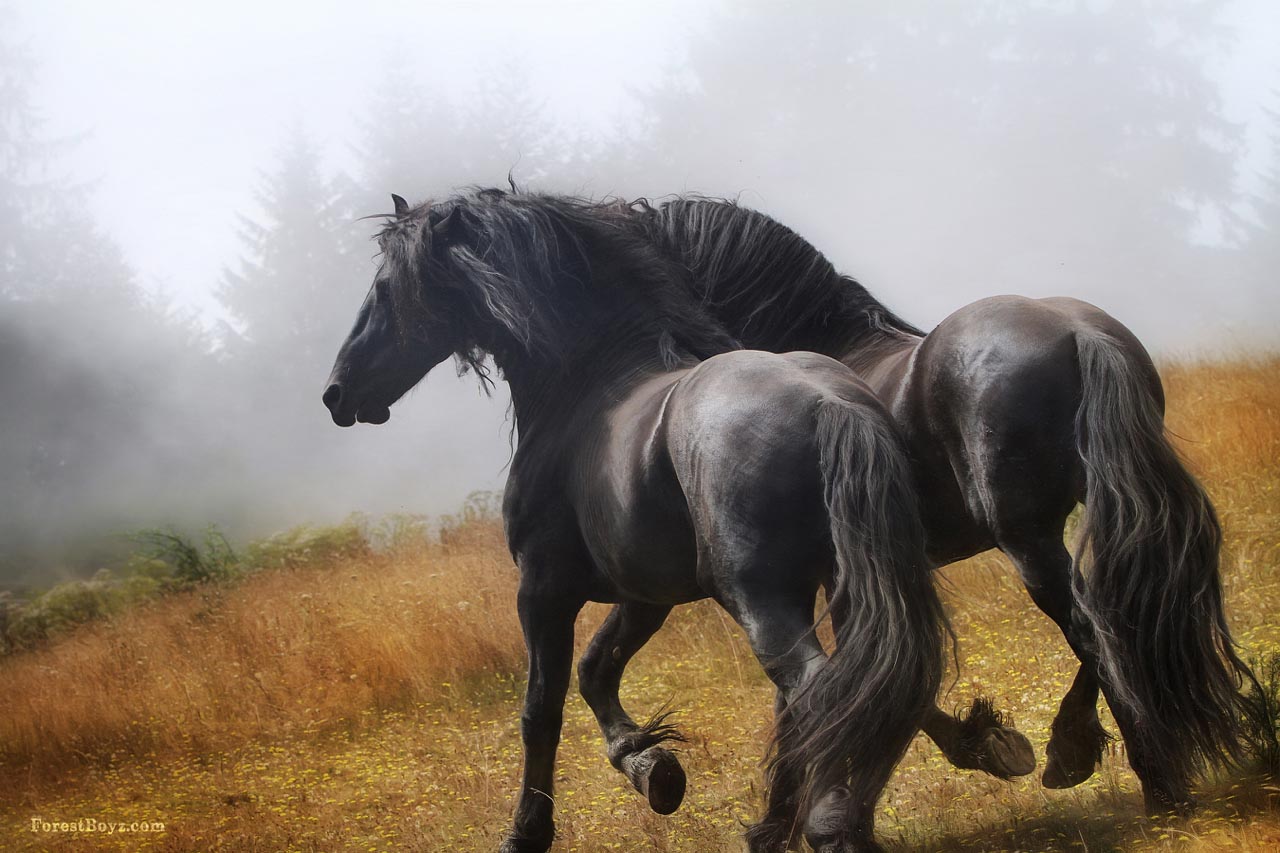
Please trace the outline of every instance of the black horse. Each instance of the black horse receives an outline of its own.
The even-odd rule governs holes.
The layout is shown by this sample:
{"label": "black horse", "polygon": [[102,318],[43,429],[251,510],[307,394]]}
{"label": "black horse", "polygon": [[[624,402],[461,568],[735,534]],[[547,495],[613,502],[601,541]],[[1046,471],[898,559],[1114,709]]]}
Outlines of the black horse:
{"label": "black horse", "polygon": [[[764,215],[718,199],[684,198],[655,207],[643,200],[631,205],[636,233],[685,270],[685,280],[701,306],[746,346],[777,352],[808,350],[835,357],[858,372],[890,410],[908,441],[932,560],[938,567],[996,546],[1010,556],[1034,602],[1058,624],[1082,665],[1052,727],[1043,782],[1047,787],[1071,787],[1092,775],[1107,738],[1095,711],[1100,687],[1112,710],[1150,810],[1190,807],[1189,783],[1204,765],[1237,759],[1241,677],[1252,678],[1234,651],[1224,616],[1218,566],[1221,531],[1210,500],[1164,436],[1162,384],[1150,358],[1132,332],[1098,308],[1075,299],[1000,296],[973,303],[952,314],[927,335],[900,319],[799,235]],[[1022,756],[1018,743],[1007,740],[983,762],[956,750],[957,723],[935,707],[924,728],[959,763],[1007,775],[1014,769],[1001,755]],[[1076,562],[1064,546],[1064,524],[1078,502],[1084,504]]]}
{"label": "black horse", "polygon": [[[874,803],[934,698],[940,681],[946,621],[933,585],[905,447],[883,406],[847,367],[822,355],[732,351],[737,344],[704,316],[671,265],[633,231],[627,211],[550,196],[477,191],[411,209],[396,197],[396,212],[379,236],[384,258],[323,394],[335,424],[383,423],[393,403],[450,354],[482,375],[489,354],[510,386],[519,438],[503,501],[507,539],[520,573],[518,609],[529,652],[529,678],[522,723],[525,758],[523,785],[505,851],[544,851],[553,843],[553,768],[571,667],[575,618],[586,600],[618,603],[580,663],[581,692],[600,719],[610,758],[660,813],[674,811],[684,794],[685,774],[663,742],[680,737],[662,718],[641,727],[621,708],[616,691],[622,669],[675,605],[711,596],[741,624],[779,695],[764,818],[747,833],[753,850],[779,851],[793,844],[799,827],[815,850],[873,850]],[[812,628],[818,587],[825,585],[838,644],[828,659]]]}

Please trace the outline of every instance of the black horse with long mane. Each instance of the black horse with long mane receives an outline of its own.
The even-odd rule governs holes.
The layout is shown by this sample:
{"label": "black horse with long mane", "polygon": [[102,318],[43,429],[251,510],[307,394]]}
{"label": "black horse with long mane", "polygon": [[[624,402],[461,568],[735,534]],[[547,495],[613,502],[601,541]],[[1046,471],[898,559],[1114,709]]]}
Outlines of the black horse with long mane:
{"label": "black horse with long mane", "polygon": [[[930,572],[906,448],[883,405],[848,368],[827,356],[736,351],[737,343],[704,315],[674,265],[632,229],[628,210],[548,196],[480,190],[410,209],[402,200],[379,237],[384,259],[332,372],[323,400],[338,425],[385,422],[391,405],[450,354],[482,373],[489,354],[510,386],[518,435],[504,500],[506,535],[520,574],[517,606],[529,653],[529,677],[522,723],[525,766],[513,827],[502,847],[505,853],[547,850],[553,842],[553,769],[572,661],[575,618],[586,600],[618,603],[580,662],[580,688],[606,735],[609,757],[660,813],[674,811],[684,795],[684,772],[664,743],[680,736],[663,718],[638,726],[618,702],[618,684],[627,661],[660,626],[673,606],[711,596],[736,619],[778,691],[778,713],[768,766],[766,812],[747,835],[755,851],[782,851],[802,832],[816,851],[874,850],[873,807],[893,768],[932,705],[941,679],[946,622]],[[825,587],[837,643],[829,658],[816,637],[813,621],[818,588]]]}
{"label": "black horse with long mane", "polygon": [[[630,205],[635,231],[686,271],[684,279],[701,306],[747,347],[777,352],[808,350],[835,357],[856,371],[890,409],[910,448],[932,562],[938,566],[996,547],[1012,558],[1032,599],[1060,628],[1082,664],[1052,726],[1043,781],[1047,787],[1071,787],[1092,775],[1107,740],[1096,711],[1099,687],[1112,709],[1150,810],[1190,807],[1193,776],[1208,763],[1230,763],[1239,756],[1240,679],[1252,677],[1235,652],[1223,611],[1218,562],[1221,533],[1211,502],[1164,435],[1162,386],[1152,360],[1130,330],[1098,308],[1075,299],[1000,296],[973,303],[953,313],[927,335],[893,314],[856,281],[837,272],[817,248],[768,216],[719,199],[678,198],[656,207],[644,200]],[[945,748],[957,724],[935,707],[924,727]],[[1064,523],[1079,502],[1084,506],[1075,561],[1064,545]],[[1016,769],[997,760],[977,765],[1003,776]]]}

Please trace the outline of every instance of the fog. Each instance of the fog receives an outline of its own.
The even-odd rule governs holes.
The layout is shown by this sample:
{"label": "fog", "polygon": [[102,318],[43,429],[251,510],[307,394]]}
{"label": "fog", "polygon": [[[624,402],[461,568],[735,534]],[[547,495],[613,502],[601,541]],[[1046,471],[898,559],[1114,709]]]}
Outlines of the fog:
{"label": "fog", "polygon": [[738,198],[796,228],[897,312],[926,329],[971,300],[993,294],[1070,295],[1093,302],[1127,323],[1158,356],[1219,355],[1277,346],[1280,315],[1280,9],[1270,2],[969,4],[586,3],[224,4],[101,3],[67,1],[0,5],[0,586],[38,582],[107,564],[139,527],[220,525],[238,539],[354,513],[450,513],[473,491],[500,488],[512,445],[504,386],[487,398],[475,380],[441,365],[377,427],[334,428],[318,399],[331,362],[375,270],[366,215],[389,211],[391,191],[417,202],[468,184],[505,185],[509,170],[523,187],[603,198],[694,192]]}

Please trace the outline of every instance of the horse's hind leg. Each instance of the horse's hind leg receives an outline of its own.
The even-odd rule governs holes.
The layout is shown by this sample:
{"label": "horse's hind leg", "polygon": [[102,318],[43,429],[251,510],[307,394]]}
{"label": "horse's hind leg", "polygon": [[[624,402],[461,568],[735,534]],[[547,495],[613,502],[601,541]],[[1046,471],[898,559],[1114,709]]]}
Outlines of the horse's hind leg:
{"label": "horse's hind leg", "polygon": [[1046,748],[1046,765],[1041,784],[1049,788],[1068,788],[1079,784],[1089,778],[1100,763],[1105,746],[1111,737],[1102,726],[1097,713],[1099,686],[1095,676],[1088,666],[1081,665],[1070,689],[1063,699],[1051,727],[1051,736]]}
{"label": "horse's hind leg", "polygon": [[670,611],[671,607],[633,602],[625,602],[614,606],[579,662],[579,684],[581,693],[596,717],[605,739],[609,760],[647,799],[652,809],[659,814],[671,814],[680,806],[685,790],[686,776],[675,755],[660,745],[665,741],[683,740],[679,732],[665,723],[666,715],[660,712],[643,726],[636,724],[621,705],[619,691],[623,671],[632,657],[660,628]]}
{"label": "horse's hind leg", "polygon": [[1194,803],[1187,779],[1161,761],[1161,756],[1145,751],[1138,719],[1112,688],[1099,665],[1092,627],[1074,605],[1070,587],[1071,558],[1060,538],[1047,538],[1029,546],[1001,543],[1002,549],[1015,561],[1035,602],[1058,623],[1083,667],[1063,701],[1052,728],[1045,782],[1049,787],[1076,784],[1091,775],[1101,758],[1108,736],[1097,718],[1096,703],[1099,689],[1106,700],[1126,745],[1129,762],[1141,782],[1148,811],[1184,810]]}
{"label": "horse's hind leg", "polygon": [[1050,788],[1065,788],[1080,784],[1095,772],[1109,736],[1102,726],[1097,713],[1099,685],[1094,673],[1095,663],[1086,638],[1087,628],[1082,619],[1077,619],[1071,587],[1071,560],[1059,534],[1026,543],[1003,543],[1002,548],[1014,562],[1030,595],[1039,608],[1057,623],[1082,663],[1071,688],[1064,697],[1051,727],[1051,737],[1046,750],[1047,760],[1041,783]]}
{"label": "horse's hind leg", "polygon": [[[817,842],[812,846],[821,853],[842,853],[849,850],[877,850],[873,837],[870,811],[850,802],[846,788],[838,788],[829,792],[814,804],[799,803],[802,779],[780,777],[775,773],[770,780],[768,800],[763,818],[748,830],[747,839],[751,853],[779,853],[798,845],[802,831],[813,843],[818,836],[841,840],[830,843]],[[726,607],[746,632],[753,651],[777,689],[775,709],[781,716],[796,694],[826,660],[826,654],[814,633],[812,624],[813,602],[786,604],[774,598],[768,605],[744,606],[731,602]],[[857,843],[848,840],[851,826],[858,839]],[[807,805],[805,823],[801,825],[801,809]],[[778,751],[788,749],[787,743],[776,743]]]}

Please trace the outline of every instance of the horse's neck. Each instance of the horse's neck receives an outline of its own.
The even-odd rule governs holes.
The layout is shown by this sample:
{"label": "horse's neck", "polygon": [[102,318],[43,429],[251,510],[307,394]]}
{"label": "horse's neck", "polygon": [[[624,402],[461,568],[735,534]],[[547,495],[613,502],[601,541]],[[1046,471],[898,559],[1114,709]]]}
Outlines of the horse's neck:
{"label": "horse's neck", "polygon": [[663,268],[653,268],[658,259],[616,246],[616,235],[587,233],[583,239],[586,255],[580,274],[590,279],[576,306],[565,306],[573,313],[564,315],[567,336],[556,355],[536,355],[521,348],[512,349],[499,363],[511,389],[517,426],[523,436],[546,421],[559,425],[568,417],[594,417],[630,392],[638,384],[681,363],[696,364],[695,351],[704,356],[734,347],[730,336],[700,313],[702,307],[686,298],[678,283],[670,283],[670,301],[665,299]]}
{"label": "horse's neck", "polygon": [[890,399],[902,374],[902,368],[924,338],[887,320],[881,306],[864,293],[852,294],[833,294],[807,322],[798,322],[779,339],[773,332],[747,344],[777,351],[786,349],[812,351],[837,359],[852,369],[883,401]]}
{"label": "horse's neck", "polygon": [[846,339],[838,345],[833,355],[860,375],[871,373],[884,363],[895,360],[904,353],[913,350],[922,342],[923,338],[905,333],[874,330]]}
{"label": "horse's neck", "polygon": [[638,385],[655,374],[672,369],[660,359],[657,333],[637,334],[623,327],[599,329],[584,337],[582,344],[560,358],[520,353],[497,358],[498,364],[509,386],[516,423],[521,443],[528,437],[543,432],[549,423],[558,432],[570,421],[581,426],[585,420],[601,415],[615,403],[624,398]]}
{"label": "horse's neck", "polygon": [[900,356],[918,346],[924,337],[904,330],[879,325],[859,300],[843,304],[833,305],[820,323],[803,324],[786,335],[785,342],[767,338],[756,344],[768,349],[780,350],[779,344],[788,349],[814,351],[840,360],[864,378],[875,373],[885,364],[898,361]]}
{"label": "horse's neck", "polygon": [[872,338],[864,338],[836,356],[841,361],[853,370],[883,402],[891,402],[908,368],[911,355],[924,339],[913,335],[883,335]]}

